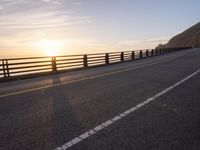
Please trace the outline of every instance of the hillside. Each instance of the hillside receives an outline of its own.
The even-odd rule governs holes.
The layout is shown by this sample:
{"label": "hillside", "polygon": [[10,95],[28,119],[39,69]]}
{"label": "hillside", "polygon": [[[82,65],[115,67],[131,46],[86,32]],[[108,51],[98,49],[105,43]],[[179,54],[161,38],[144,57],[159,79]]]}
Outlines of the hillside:
{"label": "hillside", "polygon": [[163,46],[166,47],[200,47],[200,22],[198,23],[181,33],[175,36],[171,39],[169,41],[166,45]]}

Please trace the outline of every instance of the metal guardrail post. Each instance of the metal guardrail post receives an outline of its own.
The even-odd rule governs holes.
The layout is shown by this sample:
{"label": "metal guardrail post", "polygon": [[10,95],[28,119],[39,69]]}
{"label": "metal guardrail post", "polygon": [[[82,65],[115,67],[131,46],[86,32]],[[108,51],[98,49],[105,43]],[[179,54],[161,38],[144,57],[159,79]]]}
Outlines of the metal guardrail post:
{"label": "metal guardrail post", "polygon": [[8,60],[6,58],[5,62],[6,60],[6,67],[7,77],[10,77],[9,68]]}
{"label": "metal guardrail post", "polygon": [[140,50],[140,58],[144,57],[143,56],[142,54],[142,50]]}
{"label": "metal guardrail post", "polygon": [[152,48],[151,52],[151,56],[155,55],[154,54],[154,50]]}
{"label": "metal guardrail post", "polygon": [[9,60],[5,59],[3,61],[2,59],[3,70],[4,78],[9,77],[10,77],[9,66],[8,61]]}
{"label": "metal guardrail post", "polygon": [[83,63],[84,67],[88,67],[88,62],[87,55],[84,55],[83,58]]}
{"label": "metal guardrail post", "polygon": [[124,52],[121,52],[121,62],[125,61],[124,60]]}
{"label": "metal guardrail post", "polygon": [[157,55],[158,54],[158,50],[156,48],[155,50],[155,54]]}
{"label": "metal guardrail post", "polygon": [[132,60],[136,59],[135,58],[135,51],[132,51]]}
{"label": "metal guardrail post", "polygon": [[105,64],[109,64],[109,53],[106,53],[105,56]]}
{"label": "metal guardrail post", "polygon": [[57,57],[53,56],[51,61],[52,65],[52,72],[56,72],[57,71],[57,67],[56,58]]}
{"label": "metal guardrail post", "polygon": [[149,51],[147,49],[146,51],[146,57],[150,56],[149,55]]}
{"label": "metal guardrail post", "polygon": [[7,75],[6,76],[5,64],[5,60],[2,60],[3,71],[4,77],[4,79]]}

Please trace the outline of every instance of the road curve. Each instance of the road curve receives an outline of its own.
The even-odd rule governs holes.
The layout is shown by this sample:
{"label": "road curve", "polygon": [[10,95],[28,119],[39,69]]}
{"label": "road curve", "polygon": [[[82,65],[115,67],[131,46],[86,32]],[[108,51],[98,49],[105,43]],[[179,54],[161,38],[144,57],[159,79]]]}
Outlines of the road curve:
{"label": "road curve", "polygon": [[[200,121],[199,117],[200,113],[200,49],[191,49],[160,56],[124,63],[85,70],[49,76],[10,82],[0,84],[0,149],[5,150],[45,150],[56,149],[92,150],[90,149],[100,150],[143,149],[162,150],[175,149],[186,150],[190,149],[195,150],[199,149],[200,145]],[[85,137],[84,134],[89,132],[93,135]],[[112,121],[114,117],[117,121]],[[128,112],[123,115],[122,112]],[[101,130],[96,128],[100,126]]]}

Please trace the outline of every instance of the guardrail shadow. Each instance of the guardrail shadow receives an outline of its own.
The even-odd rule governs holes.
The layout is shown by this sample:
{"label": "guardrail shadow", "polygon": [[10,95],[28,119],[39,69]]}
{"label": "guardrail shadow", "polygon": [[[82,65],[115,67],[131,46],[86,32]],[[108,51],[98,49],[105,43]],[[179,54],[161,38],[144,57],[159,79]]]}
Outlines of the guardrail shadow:
{"label": "guardrail shadow", "polygon": [[[67,94],[70,92],[69,88],[66,88],[70,85],[62,85],[56,88],[51,88],[49,92],[49,97],[52,102],[52,110],[51,119],[52,126],[51,130],[52,134],[52,140],[54,144],[53,144],[55,148],[64,144],[68,141],[70,141],[76,134],[76,136],[80,134],[83,129],[82,123],[78,120],[77,116],[78,115],[74,113],[76,109],[77,109],[75,105],[72,106],[71,104],[73,100],[74,99]],[[53,81],[52,84],[56,84],[61,83],[60,79],[55,77],[51,80]]]}

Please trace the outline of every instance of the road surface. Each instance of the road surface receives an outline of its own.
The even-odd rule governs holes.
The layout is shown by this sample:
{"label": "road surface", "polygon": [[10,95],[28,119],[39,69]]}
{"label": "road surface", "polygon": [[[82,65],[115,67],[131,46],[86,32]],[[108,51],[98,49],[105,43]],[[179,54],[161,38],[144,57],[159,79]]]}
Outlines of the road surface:
{"label": "road surface", "polygon": [[135,61],[85,70],[48,76],[10,82],[0,83],[0,150],[60,150],[66,149],[77,150],[180,150],[199,150],[200,146],[200,59],[200,49],[191,49],[160,56],[153,57]]}

